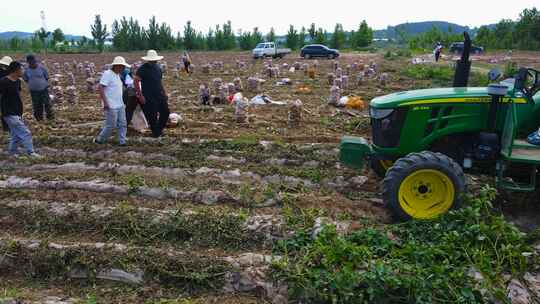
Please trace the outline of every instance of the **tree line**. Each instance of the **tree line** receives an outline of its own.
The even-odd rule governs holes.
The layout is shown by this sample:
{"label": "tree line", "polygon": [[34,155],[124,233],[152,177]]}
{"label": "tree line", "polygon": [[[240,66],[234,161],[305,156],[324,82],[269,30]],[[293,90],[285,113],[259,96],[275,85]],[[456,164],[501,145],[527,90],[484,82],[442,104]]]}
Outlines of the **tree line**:
{"label": "tree line", "polygon": [[503,19],[493,27],[483,26],[479,28],[475,39],[477,44],[481,44],[487,48],[498,49],[511,49],[534,50],[540,50],[540,11],[535,8],[530,9],[526,9],[522,11],[517,21],[507,19]]}
{"label": "tree line", "polygon": [[[149,49],[166,50],[206,50],[215,51],[239,49],[244,50],[251,50],[260,42],[279,40],[286,47],[296,50],[310,43],[324,44],[337,49],[360,49],[369,46],[373,39],[373,31],[366,22],[362,21],[357,29],[346,32],[341,24],[336,24],[333,32],[329,32],[313,23],[307,27],[296,28],[291,24],[286,34],[278,38],[273,28],[264,35],[257,26],[251,30],[234,30],[230,21],[216,25],[205,32],[195,29],[190,21],[186,22],[182,31],[174,32],[168,24],[158,22],[154,16],[149,20],[147,25],[143,25],[136,19],[123,17],[114,21],[110,28],[103,23],[100,15],[96,15],[90,31],[93,37],[67,41],[62,29],[56,29],[52,32],[48,32],[41,28],[29,39],[14,38],[7,40],[0,40],[0,50],[27,50],[38,51],[51,49],[58,51],[74,48],[78,51],[93,50],[104,51],[106,39],[112,40],[112,49],[120,51],[129,51]],[[540,50],[540,12],[535,8],[523,10],[517,20],[504,19],[493,26],[483,26],[474,31],[474,43],[487,49],[507,49]],[[452,32],[451,26],[447,32],[434,28],[418,35],[409,35],[404,29],[396,28],[396,43],[406,44],[412,49],[431,49],[437,41],[448,47],[452,42],[463,41],[462,33]]]}
{"label": "tree line", "polygon": [[[277,37],[273,28],[265,35],[256,27],[251,30],[239,30],[235,33],[230,21],[223,24],[218,24],[204,33],[194,28],[191,21],[187,21],[182,32],[173,33],[169,25],[157,22],[155,16],[150,19],[148,25],[144,28],[136,19],[123,17],[122,19],[113,21],[111,34],[114,48],[121,51],[149,49],[168,50],[180,49],[197,50],[209,50],[214,51],[239,49],[244,50],[253,49],[259,42],[276,41]],[[289,30],[283,38],[283,45],[294,50],[298,49],[309,43],[327,44],[334,48],[359,48],[369,46],[373,38],[373,31],[364,20],[356,31],[345,32],[341,24],[336,24],[333,34],[329,33],[313,23],[309,28],[303,27],[297,29],[291,24]]]}
{"label": "tree line", "polygon": [[80,40],[66,41],[65,36],[61,29],[57,29],[52,32],[47,32],[42,28],[34,33],[32,39],[23,39],[15,38],[5,41],[0,41],[0,49],[23,50],[32,50],[53,49],[57,51],[72,47],[104,51],[107,39],[112,41],[112,49],[119,51],[129,51],[150,49],[163,50],[177,50],[181,49],[218,51],[239,49],[244,50],[252,50],[258,43],[279,40],[278,42],[286,47],[296,50],[309,43],[325,44],[333,48],[340,49],[344,48],[357,49],[369,46],[373,39],[373,31],[365,21],[361,22],[358,29],[346,32],[341,24],[336,24],[334,32],[330,33],[313,23],[307,28],[303,26],[299,30],[291,24],[286,35],[278,38],[273,27],[268,33],[264,34],[256,27],[251,30],[241,30],[235,31],[230,21],[223,24],[218,24],[204,32],[194,28],[191,21],[187,21],[182,30],[175,33],[167,23],[159,23],[155,16],[150,19],[147,25],[143,25],[137,20],[132,17],[128,18],[115,19],[110,28],[103,23],[100,15],[96,15],[94,22],[91,26],[91,39],[83,36]]}
{"label": "tree line", "polygon": [[[473,39],[473,43],[478,46],[482,46],[487,49],[509,49],[532,50],[540,50],[540,12],[535,8],[530,9],[524,9],[517,20],[503,19],[494,25],[488,26],[483,26],[477,29]],[[398,43],[407,43],[411,49],[421,49],[432,48],[437,41],[448,47],[452,42],[464,41],[462,33],[456,33],[452,32],[451,26],[446,33],[434,27],[432,29],[419,35],[412,36],[408,36],[407,33],[397,28],[396,31]]]}

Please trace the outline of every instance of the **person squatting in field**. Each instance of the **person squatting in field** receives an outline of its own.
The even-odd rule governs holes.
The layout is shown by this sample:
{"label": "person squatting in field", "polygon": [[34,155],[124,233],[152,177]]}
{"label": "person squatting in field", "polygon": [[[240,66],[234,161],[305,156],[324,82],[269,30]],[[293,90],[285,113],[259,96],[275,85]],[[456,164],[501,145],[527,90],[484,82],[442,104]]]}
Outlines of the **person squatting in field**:
{"label": "person squatting in field", "polygon": [[33,112],[34,118],[38,121],[44,120],[43,119],[44,110],[49,121],[55,119],[49,94],[49,75],[47,69],[41,64],[38,61],[34,55],[29,55],[25,58],[28,64],[28,68],[24,71],[23,79],[28,85],[32,101]]}
{"label": "person squatting in field", "polygon": [[168,105],[168,96],[162,82],[162,71],[160,67],[157,63],[165,57],[159,56],[155,50],[149,50],[146,56],[141,58],[146,62],[136,71],[135,82],[135,87],[139,101],[151,130],[153,137],[161,137],[168,121],[170,113]]}
{"label": "person squatting in field", "polygon": [[105,115],[105,124],[103,129],[94,141],[99,144],[105,143],[111,135],[113,131],[117,128],[119,145],[123,146],[126,145],[127,126],[126,113],[123,97],[123,83],[120,75],[125,69],[130,67],[123,57],[118,56],[114,58],[111,69],[104,72],[99,83],[99,90],[101,99],[103,103],[103,107]]}
{"label": "person squatting in field", "polygon": [[8,150],[9,154],[15,157],[19,157],[18,150],[18,145],[21,144],[24,148],[27,156],[34,158],[41,158],[41,156],[34,151],[33,141],[31,132],[22,119],[23,111],[23,106],[20,94],[21,88],[21,78],[24,73],[24,69],[21,63],[16,61],[12,61],[6,70],[7,76],[0,79],[0,103],[1,119],[4,130],[9,131],[10,141],[9,139]]}

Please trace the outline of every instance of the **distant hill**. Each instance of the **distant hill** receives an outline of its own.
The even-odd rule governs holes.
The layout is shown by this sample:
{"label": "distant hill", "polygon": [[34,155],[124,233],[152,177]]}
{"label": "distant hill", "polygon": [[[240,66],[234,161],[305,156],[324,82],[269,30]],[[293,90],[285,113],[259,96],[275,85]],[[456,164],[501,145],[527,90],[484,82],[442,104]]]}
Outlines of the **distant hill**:
{"label": "distant hill", "polygon": [[[20,39],[28,39],[32,38],[34,34],[32,33],[16,31],[11,31],[7,32],[0,32],[0,40],[8,40],[13,38],[16,37]],[[67,41],[71,41],[72,39],[76,41],[82,39],[82,36],[72,35],[65,35]]]}
{"label": "distant hill", "polygon": [[8,32],[4,32],[0,33],[0,40],[7,40],[17,37],[21,39],[25,39],[30,38],[34,35],[31,33],[22,32],[16,31],[10,31]]}
{"label": "distant hill", "polygon": [[426,22],[405,23],[394,26],[388,26],[387,29],[379,30],[374,30],[374,38],[381,39],[393,39],[397,38],[396,29],[399,28],[405,31],[409,35],[414,36],[422,33],[428,31],[434,27],[438,29],[443,32],[447,32],[450,30],[454,33],[461,33],[467,30],[473,37],[478,29],[443,21],[424,21]]}

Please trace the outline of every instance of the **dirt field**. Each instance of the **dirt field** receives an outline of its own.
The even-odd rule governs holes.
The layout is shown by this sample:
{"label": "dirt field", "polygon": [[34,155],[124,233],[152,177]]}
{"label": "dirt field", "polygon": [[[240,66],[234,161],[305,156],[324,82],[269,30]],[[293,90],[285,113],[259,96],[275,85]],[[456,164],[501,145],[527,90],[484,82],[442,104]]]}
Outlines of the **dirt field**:
{"label": "dirt field", "polygon": [[[272,62],[281,69],[279,78],[265,76],[264,61],[253,61],[248,53],[223,53],[191,53],[195,68],[194,74],[174,77],[173,69],[181,54],[163,53],[168,67],[165,78],[171,112],[182,114],[183,120],[178,127],[166,129],[164,138],[157,140],[130,130],[128,147],[118,147],[115,140],[105,145],[94,145],[92,140],[100,130],[103,116],[96,92],[87,92],[84,73],[75,73],[79,100],[74,106],[65,102],[55,105],[56,117],[54,122],[37,123],[32,117],[28,90],[24,88],[25,119],[32,130],[37,151],[46,157],[40,160],[14,159],[4,153],[0,154],[0,266],[4,278],[0,282],[0,298],[15,298],[43,303],[48,298],[55,303],[261,303],[267,303],[281,295],[279,287],[266,281],[263,273],[269,267],[265,257],[271,255],[272,242],[287,235],[286,226],[311,227],[324,220],[342,225],[346,231],[360,228],[365,223],[383,225],[391,222],[379,196],[379,181],[370,171],[356,172],[340,166],[337,158],[339,138],[345,134],[370,137],[368,112],[333,107],[326,103],[331,90],[326,75],[334,70],[333,60],[303,61],[294,55]],[[249,107],[249,124],[236,124],[233,105],[200,106],[198,98],[199,84],[212,85],[212,79],[219,77],[226,83],[240,76],[244,86],[252,75],[265,79],[260,91],[275,100],[289,102],[299,99],[303,102],[302,121],[298,127],[287,127],[289,105],[264,105]],[[336,61],[344,71],[354,63],[365,65],[374,64],[376,75],[356,86],[356,72],[350,71],[350,86],[342,95],[358,95],[365,101],[392,92],[430,85],[430,81],[407,78],[403,73],[412,58],[384,59],[383,54],[347,53]],[[93,62],[98,72],[116,56],[122,54],[130,64],[139,60],[143,53],[107,54],[100,55],[41,55],[53,75],[53,62],[62,64],[61,86],[68,86],[63,62]],[[143,270],[144,282],[131,285],[111,284],[99,279],[100,269],[120,268],[131,274]],[[512,59],[530,66],[540,67],[540,56],[529,53],[514,53]],[[289,72],[295,62],[317,64],[315,80],[310,79],[303,71]],[[224,69],[211,69],[209,74],[202,73],[202,65],[223,61]],[[490,55],[475,58],[483,65],[501,65],[504,60],[489,64]],[[387,72],[391,80],[385,85],[380,84],[378,76]],[[292,85],[275,85],[281,78],[290,78]],[[98,276],[96,284],[79,279]],[[297,92],[299,86],[308,86],[310,93]],[[258,93],[245,90],[244,95],[250,99]],[[236,61],[246,62],[246,68],[236,68]],[[7,143],[7,133],[1,133],[0,143]],[[23,54],[14,54],[18,60]]]}

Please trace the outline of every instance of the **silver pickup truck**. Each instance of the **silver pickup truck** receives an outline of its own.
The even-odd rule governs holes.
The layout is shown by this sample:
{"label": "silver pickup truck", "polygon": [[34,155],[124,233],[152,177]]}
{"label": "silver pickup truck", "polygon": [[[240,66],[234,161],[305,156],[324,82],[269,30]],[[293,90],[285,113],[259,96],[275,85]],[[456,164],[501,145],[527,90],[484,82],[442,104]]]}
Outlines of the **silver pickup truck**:
{"label": "silver pickup truck", "polygon": [[253,58],[257,59],[260,58],[270,57],[275,58],[282,58],[286,55],[290,53],[291,53],[291,49],[284,48],[282,49],[277,48],[275,43],[273,42],[267,42],[263,43],[259,43],[252,52]]}

